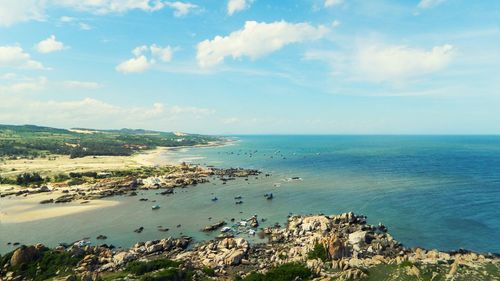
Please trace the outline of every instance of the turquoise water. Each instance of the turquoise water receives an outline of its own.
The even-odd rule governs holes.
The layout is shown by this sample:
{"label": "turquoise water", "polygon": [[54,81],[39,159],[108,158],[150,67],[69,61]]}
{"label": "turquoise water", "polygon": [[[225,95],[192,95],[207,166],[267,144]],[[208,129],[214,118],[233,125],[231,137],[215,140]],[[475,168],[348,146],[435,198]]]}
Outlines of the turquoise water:
{"label": "turquoise water", "polygon": [[[407,246],[417,246],[447,250],[462,248],[484,252],[500,252],[500,211],[500,137],[496,136],[238,136],[239,141],[223,147],[182,149],[168,154],[165,158],[214,166],[257,168],[270,173],[270,177],[260,176],[247,181],[239,179],[222,186],[220,181],[181,190],[169,197],[157,195],[153,192],[143,192],[142,196],[156,201],[162,209],[151,212],[151,203],[139,202],[137,197],[114,198],[123,204],[101,210],[40,221],[14,224],[0,224],[0,251],[8,251],[5,241],[19,241],[24,243],[43,242],[49,245],[105,234],[109,237],[106,243],[126,247],[137,241],[161,238],[170,235],[188,234],[199,240],[213,237],[198,231],[211,221],[247,218],[254,214],[267,219],[266,224],[283,223],[289,213],[337,213],[350,211],[366,214],[370,223],[384,222],[393,236]],[[243,195],[243,204],[235,206],[233,197]],[[168,234],[156,230],[158,225],[170,227]],[[263,195],[271,191],[275,197],[272,201],[265,200]],[[145,226],[144,233],[138,234],[132,231],[139,226]],[[218,196],[218,202],[211,202],[212,196]],[[301,180],[286,180],[292,177],[300,177]]]}

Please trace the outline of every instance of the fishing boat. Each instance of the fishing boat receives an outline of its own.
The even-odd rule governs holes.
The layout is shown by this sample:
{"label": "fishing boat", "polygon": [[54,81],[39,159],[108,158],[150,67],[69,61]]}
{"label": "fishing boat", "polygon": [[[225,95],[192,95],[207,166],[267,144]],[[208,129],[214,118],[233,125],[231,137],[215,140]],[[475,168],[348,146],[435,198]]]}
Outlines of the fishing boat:
{"label": "fishing boat", "polygon": [[152,208],[152,210],[156,210],[160,208],[160,205],[153,205]]}
{"label": "fishing boat", "polygon": [[232,230],[231,227],[226,227],[228,226],[224,227],[221,229],[222,234],[223,233],[224,233],[228,232]]}

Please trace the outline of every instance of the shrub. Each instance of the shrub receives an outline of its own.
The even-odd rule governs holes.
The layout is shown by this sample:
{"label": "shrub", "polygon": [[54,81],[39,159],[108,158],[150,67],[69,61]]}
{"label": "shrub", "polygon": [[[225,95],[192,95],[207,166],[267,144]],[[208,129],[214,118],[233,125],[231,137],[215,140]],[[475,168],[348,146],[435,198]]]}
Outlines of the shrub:
{"label": "shrub", "polygon": [[19,185],[27,185],[35,183],[42,183],[44,180],[40,175],[39,173],[21,173],[23,174],[19,174],[16,178],[16,183]]}
{"label": "shrub", "polygon": [[301,280],[308,280],[312,277],[312,273],[305,265],[297,263],[287,263],[270,270],[265,274],[257,273],[255,271],[242,280],[246,281],[278,281]]}
{"label": "shrub", "polygon": [[80,178],[75,178],[71,179],[67,184],[70,186],[79,185],[86,183],[84,182],[86,181]]}
{"label": "shrub", "polygon": [[62,182],[67,180],[71,178],[68,175],[64,174],[60,173],[62,174],[58,174],[54,176],[54,181],[57,182]]}
{"label": "shrub", "polygon": [[178,269],[170,268],[172,269],[167,269],[160,272],[156,274],[144,276],[141,279],[141,281],[173,281],[182,280]]}
{"label": "shrub", "polygon": [[325,249],[323,245],[324,244],[318,243],[314,246],[313,250],[308,253],[308,259],[321,259],[322,261],[326,261],[327,259],[326,249]]}
{"label": "shrub", "polygon": [[125,271],[126,271],[138,276],[143,275],[146,273],[165,268],[175,268],[179,266],[181,264],[178,262],[167,259],[157,259],[159,260],[154,260],[147,262],[137,261],[129,263],[125,269]]}
{"label": "shrub", "polygon": [[215,270],[211,268],[207,267],[204,267],[202,270],[206,275],[211,277],[215,276]]}

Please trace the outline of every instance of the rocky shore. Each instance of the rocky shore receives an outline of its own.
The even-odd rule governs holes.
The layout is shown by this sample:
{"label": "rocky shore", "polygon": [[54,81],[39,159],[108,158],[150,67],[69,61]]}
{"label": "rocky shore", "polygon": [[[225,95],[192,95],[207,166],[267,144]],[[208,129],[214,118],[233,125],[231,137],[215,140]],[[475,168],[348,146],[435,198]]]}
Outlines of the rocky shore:
{"label": "rocky shore", "polygon": [[43,193],[51,193],[58,194],[57,197],[42,200],[39,204],[51,204],[66,203],[76,201],[83,203],[93,200],[122,195],[128,195],[132,196],[137,195],[137,190],[164,190],[159,194],[163,195],[172,194],[174,188],[182,188],[208,182],[211,180],[219,180],[224,183],[229,180],[239,177],[259,176],[260,171],[252,169],[233,168],[225,169],[210,167],[204,167],[184,164],[171,166],[166,166],[159,168],[148,168],[147,172],[141,171],[122,171],[118,173],[102,172],[86,173],[92,177],[81,175],[77,175],[74,179],[78,179],[77,184],[72,184],[72,180],[59,183],[51,183],[40,186],[24,187],[12,188],[0,193],[0,197],[21,196],[28,196]]}
{"label": "rocky shore", "polygon": [[[368,225],[365,216],[348,213],[338,215],[290,216],[285,227],[276,226],[261,229],[259,234],[268,237],[267,243],[251,244],[248,240],[230,235],[192,245],[193,241],[189,237],[171,238],[138,243],[126,250],[117,250],[105,245],[95,246],[76,244],[49,249],[40,244],[32,246],[23,246],[1,258],[0,279],[8,281],[37,279],[34,277],[42,271],[48,255],[62,255],[73,261],[72,266],[61,267],[53,272],[52,277],[63,278],[67,280],[142,280],[360,280],[500,280],[500,257],[494,254],[483,254],[466,251],[445,252],[415,248],[407,248],[393,238],[384,225]],[[36,271],[22,271],[23,267]]]}

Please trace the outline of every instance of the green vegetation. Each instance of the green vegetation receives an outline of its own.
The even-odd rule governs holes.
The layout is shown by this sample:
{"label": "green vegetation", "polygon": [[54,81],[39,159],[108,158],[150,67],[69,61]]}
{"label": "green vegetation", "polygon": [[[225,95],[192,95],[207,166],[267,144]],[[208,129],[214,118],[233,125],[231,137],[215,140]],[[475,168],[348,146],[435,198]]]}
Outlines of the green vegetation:
{"label": "green vegetation", "polygon": [[192,279],[192,272],[190,271],[184,271],[174,268],[170,268],[158,272],[145,275],[140,278],[141,281],[191,281]]}
{"label": "green vegetation", "polygon": [[[66,252],[58,252],[47,249],[40,252],[38,258],[34,261],[30,263],[24,264],[14,267],[10,267],[8,270],[14,272],[15,276],[20,275],[31,280],[36,281],[45,280],[52,277],[57,276],[67,275],[72,273],[74,268],[81,259],[81,257],[76,257]],[[0,259],[0,264],[2,268],[9,262],[13,254],[13,252],[7,254]]]}
{"label": "green vegetation", "polygon": [[138,276],[150,272],[160,269],[165,268],[174,268],[178,267],[181,263],[167,259],[157,259],[159,260],[154,260],[146,262],[137,261],[129,263],[125,269],[128,272]]}
{"label": "green vegetation", "polygon": [[313,274],[305,265],[297,263],[287,263],[270,270],[265,274],[253,272],[243,279],[243,281],[283,281],[298,280],[296,281],[305,280],[310,280]]}
{"label": "green vegetation", "polygon": [[80,178],[73,178],[71,179],[66,183],[70,186],[80,185],[85,183],[86,181],[84,179]]}
{"label": "green vegetation", "polygon": [[59,129],[29,125],[20,126],[6,125],[0,125],[0,157],[24,157],[28,158],[41,157],[45,157],[50,154],[68,155],[73,158],[94,155],[130,155],[137,151],[149,149],[153,149],[159,146],[187,146],[199,144],[204,144],[220,139],[216,137],[199,135],[178,135],[168,132],[158,132],[154,131],[125,129],[119,130],[101,130],[79,129],[71,130]]}
{"label": "green vegetation", "polygon": [[143,167],[133,168],[121,170],[97,172],[90,171],[86,172],[70,172],[69,174],[59,173],[52,177],[48,176],[44,178],[37,172],[27,173],[20,174],[16,176],[6,177],[0,177],[0,184],[5,184],[26,186],[39,185],[43,183],[47,183],[54,182],[59,183],[66,182],[69,186],[80,185],[86,183],[91,183],[96,182],[96,179],[133,177],[136,178],[147,178],[153,176],[159,176],[175,172],[178,168],[174,166],[169,166],[153,167],[145,166]]}
{"label": "green vegetation", "polygon": [[44,180],[40,175],[39,173],[34,172],[32,173],[24,173],[17,175],[16,180],[16,184],[18,185],[25,186],[35,184],[40,184],[44,182]]}
{"label": "green vegetation", "polygon": [[128,264],[122,272],[104,273],[101,277],[102,280],[120,280],[131,274],[135,275],[135,277],[138,277],[137,280],[146,281],[185,281],[192,280],[193,272],[192,270],[182,270],[179,268],[182,263],[164,258],[150,261],[136,261]]}
{"label": "green vegetation", "polygon": [[308,259],[319,259],[323,261],[326,261],[327,259],[327,255],[326,250],[323,245],[324,244],[318,243],[314,246],[313,250],[308,253]]}
{"label": "green vegetation", "polygon": [[67,175],[63,173],[61,173],[56,175],[55,175],[53,179],[54,182],[64,182],[70,179],[71,178]]}
{"label": "green vegetation", "polygon": [[203,271],[206,275],[211,277],[215,276],[215,270],[211,268],[207,267],[205,267],[202,269],[202,273]]}

